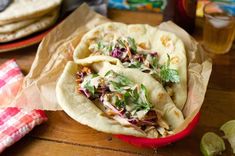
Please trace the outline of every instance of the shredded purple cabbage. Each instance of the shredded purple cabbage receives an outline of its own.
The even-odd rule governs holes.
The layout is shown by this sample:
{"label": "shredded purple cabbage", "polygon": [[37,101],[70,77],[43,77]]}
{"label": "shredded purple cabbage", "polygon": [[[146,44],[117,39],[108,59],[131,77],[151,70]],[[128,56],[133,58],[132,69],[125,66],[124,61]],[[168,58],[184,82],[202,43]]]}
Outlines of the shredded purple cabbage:
{"label": "shredded purple cabbage", "polygon": [[79,91],[84,94],[87,98],[91,97],[91,95],[86,89],[80,88]]}
{"label": "shredded purple cabbage", "polygon": [[152,121],[144,120],[143,120],[140,122],[144,125],[156,125],[156,123]]}
{"label": "shredded purple cabbage", "polygon": [[121,49],[118,47],[117,47],[111,52],[111,56],[113,56],[113,57],[121,59],[122,56],[125,51],[126,53],[126,49],[125,48],[121,48]]}
{"label": "shredded purple cabbage", "polygon": [[136,125],[138,122],[138,120],[136,119],[128,119],[128,123],[129,122],[132,124]]}
{"label": "shredded purple cabbage", "polygon": [[86,75],[86,73],[82,72],[78,72],[76,73],[77,77],[79,77],[83,79]]}
{"label": "shredded purple cabbage", "polygon": [[144,55],[142,54],[136,54],[135,56],[134,54],[134,59],[140,62],[143,62],[144,60]]}
{"label": "shredded purple cabbage", "polygon": [[153,57],[157,56],[159,54],[156,52],[152,52],[149,54]]}
{"label": "shredded purple cabbage", "polygon": [[132,123],[130,124],[139,125],[155,125],[157,124],[153,121],[144,120],[132,119],[128,119],[128,122]]}

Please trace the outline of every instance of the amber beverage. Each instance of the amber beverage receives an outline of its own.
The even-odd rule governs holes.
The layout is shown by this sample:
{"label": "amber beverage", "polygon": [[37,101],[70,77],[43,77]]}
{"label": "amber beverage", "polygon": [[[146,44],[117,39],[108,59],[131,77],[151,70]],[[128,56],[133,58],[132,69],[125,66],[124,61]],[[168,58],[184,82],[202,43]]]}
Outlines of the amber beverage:
{"label": "amber beverage", "polygon": [[205,21],[203,33],[203,45],[206,50],[212,53],[218,54],[222,54],[227,53],[230,49],[232,45],[234,39],[235,33],[235,20],[233,16],[220,9],[219,7],[214,8],[210,8],[208,11],[208,6],[211,7],[211,5],[215,5],[213,7],[218,4],[210,3],[205,6],[204,11]]}

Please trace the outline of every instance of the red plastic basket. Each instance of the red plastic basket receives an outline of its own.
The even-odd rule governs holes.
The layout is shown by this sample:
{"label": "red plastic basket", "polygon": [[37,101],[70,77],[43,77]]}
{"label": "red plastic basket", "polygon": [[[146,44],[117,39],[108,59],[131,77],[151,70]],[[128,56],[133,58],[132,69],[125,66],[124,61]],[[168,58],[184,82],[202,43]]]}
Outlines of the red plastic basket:
{"label": "red plastic basket", "polygon": [[185,129],[180,132],[176,134],[172,135],[162,138],[155,138],[157,139],[147,138],[139,137],[123,135],[115,135],[115,136],[123,141],[134,145],[140,147],[154,148],[158,147],[162,147],[174,142],[175,142],[182,139],[183,138],[189,135],[195,127],[196,126],[198,122],[200,117],[200,113],[197,113],[193,119]]}

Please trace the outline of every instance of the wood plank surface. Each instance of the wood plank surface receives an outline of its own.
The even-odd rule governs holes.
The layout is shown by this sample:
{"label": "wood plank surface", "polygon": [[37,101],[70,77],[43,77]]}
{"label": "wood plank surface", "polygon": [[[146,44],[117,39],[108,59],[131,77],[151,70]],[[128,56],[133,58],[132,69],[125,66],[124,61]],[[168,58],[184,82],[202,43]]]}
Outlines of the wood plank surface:
{"label": "wood plank surface", "polygon": [[96,148],[95,146],[89,145],[84,145],[68,142],[64,142],[55,140],[41,139],[36,139],[32,137],[24,137],[22,140],[14,145],[5,153],[2,155],[9,156],[13,156],[11,155],[18,156],[23,156],[27,155],[36,156],[84,156],[97,155],[95,156],[109,155],[115,155],[130,156],[134,156],[138,154],[137,152],[130,152],[118,150],[116,150],[109,148]]}
{"label": "wood plank surface", "polygon": [[[95,155],[104,156],[108,155],[117,156],[121,155],[125,156],[130,155],[144,155],[149,156],[153,155],[164,156],[196,156],[201,155],[200,150],[200,139],[205,132],[212,131],[221,134],[219,131],[219,127],[225,122],[235,118],[235,46],[233,46],[229,53],[225,55],[212,56],[213,60],[213,69],[209,84],[204,103],[201,110],[201,115],[200,122],[191,135],[177,142],[165,147],[157,149],[153,149],[139,148],[123,142],[116,138],[112,135],[99,132],[88,127],[78,123],[73,120],[62,111],[50,112],[49,110],[47,113],[49,120],[45,123],[37,127],[20,141],[5,151],[2,155],[11,156],[18,155],[16,156],[49,155],[67,156],[80,155]],[[143,12],[145,13],[136,12],[109,10],[109,17],[113,20],[128,23],[145,23],[153,25],[157,25],[161,22],[162,18],[161,14]],[[2,63],[6,60],[12,58],[16,58],[16,60],[25,74],[29,71],[35,55],[36,53],[37,45],[35,45],[30,47],[6,53],[0,53],[0,63]],[[201,27],[202,23],[200,20],[197,29],[197,30],[193,35],[197,40],[201,40]],[[226,141],[227,149],[224,155],[232,156],[232,152],[227,142]]]}

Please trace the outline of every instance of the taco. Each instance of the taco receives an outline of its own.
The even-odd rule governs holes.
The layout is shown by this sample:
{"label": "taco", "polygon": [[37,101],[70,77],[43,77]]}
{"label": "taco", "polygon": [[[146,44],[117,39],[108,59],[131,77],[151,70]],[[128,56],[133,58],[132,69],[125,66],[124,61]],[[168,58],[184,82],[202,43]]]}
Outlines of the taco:
{"label": "taco", "polygon": [[77,63],[87,62],[86,58],[92,55],[99,56],[99,55],[110,56],[108,60],[113,61],[111,57],[119,59],[115,61],[121,66],[128,68],[134,68],[138,69],[143,72],[149,74],[156,80],[162,84],[178,108],[182,110],[186,101],[187,95],[187,69],[186,54],[183,43],[179,38],[173,34],[169,32],[159,30],[158,28],[147,25],[135,24],[137,25],[129,25],[118,23],[111,22],[98,26],[85,34],[76,48],[74,54],[74,61]]}
{"label": "taco", "polygon": [[56,85],[56,94],[58,102],[64,111],[71,117],[82,124],[86,125],[100,131],[115,134],[121,134],[153,138],[162,137],[173,133],[173,130],[182,124],[184,120],[183,114],[174,104],[169,96],[164,89],[161,84],[156,81],[148,74],[142,72],[137,69],[125,68],[114,65],[108,62],[100,61],[98,62],[91,62],[86,65],[77,64],[73,62],[68,62],[63,72]]}

